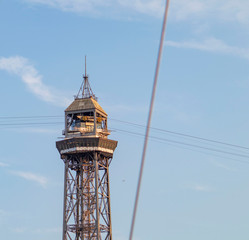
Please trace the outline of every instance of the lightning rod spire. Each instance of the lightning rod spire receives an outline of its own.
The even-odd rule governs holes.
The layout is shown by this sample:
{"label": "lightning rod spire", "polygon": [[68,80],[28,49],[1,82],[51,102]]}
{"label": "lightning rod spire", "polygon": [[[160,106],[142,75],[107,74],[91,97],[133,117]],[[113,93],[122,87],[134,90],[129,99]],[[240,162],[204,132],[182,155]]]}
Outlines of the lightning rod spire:
{"label": "lightning rod spire", "polygon": [[89,82],[88,79],[87,71],[86,56],[85,57],[85,74],[83,74],[83,81],[80,88],[78,93],[76,97],[77,99],[82,98],[88,98],[92,97],[93,98],[97,101],[97,97],[94,94],[92,90]]}

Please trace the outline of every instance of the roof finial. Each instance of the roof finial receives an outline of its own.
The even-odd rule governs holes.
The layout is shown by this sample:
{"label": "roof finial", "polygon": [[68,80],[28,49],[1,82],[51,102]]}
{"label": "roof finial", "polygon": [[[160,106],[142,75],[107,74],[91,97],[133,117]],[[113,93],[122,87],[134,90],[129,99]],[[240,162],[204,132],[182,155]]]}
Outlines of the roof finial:
{"label": "roof finial", "polygon": [[87,67],[86,62],[86,54],[85,56],[85,78],[87,75],[87,68],[86,65]]}
{"label": "roof finial", "polygon": [[97,99],[94,94],[90,86],[88,79],[87,71],[86,60],[86,54],[85,56],[85,74],[83,74],[83,79],[84,79],[82,83],[78,93],[76,97],[77,99],[80,98],[87,98],[91,97],[95,99],[96,101]]}

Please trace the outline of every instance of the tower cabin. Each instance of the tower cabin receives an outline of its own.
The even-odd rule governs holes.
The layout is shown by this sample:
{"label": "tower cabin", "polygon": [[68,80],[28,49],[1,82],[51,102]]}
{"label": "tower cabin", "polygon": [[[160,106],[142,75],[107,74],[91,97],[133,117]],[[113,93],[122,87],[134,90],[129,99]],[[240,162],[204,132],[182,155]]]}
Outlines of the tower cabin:
{"label": "tower cabin", "polygon": [[85,97],[79,98],[77,97],[65,111],[65,138],[80,137],[97,137],[106,138],[110,134],[107,128],[107,114],[94,98],[91,96],[89,97]]}
{"label": "tower cabin", "polygon": [[83,76],[84,80],[78,93],[75,99],[65,111],[65,130],[64,132],[65,138],[82,137],[96,137],[107,138],[110,133],[107,128],[107,114],[99,104],[98,105],[97,99],[93,93],[88,80],[88,76],[86,74]]}

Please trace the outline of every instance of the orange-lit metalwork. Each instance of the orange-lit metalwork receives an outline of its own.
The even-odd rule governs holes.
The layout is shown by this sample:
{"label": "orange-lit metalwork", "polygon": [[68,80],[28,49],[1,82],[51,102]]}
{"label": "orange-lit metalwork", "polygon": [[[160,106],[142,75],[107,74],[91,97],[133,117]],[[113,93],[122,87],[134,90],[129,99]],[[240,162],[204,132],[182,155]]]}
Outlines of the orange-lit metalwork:
{"label": "orange-lit metalwork", "polygon": [[110,134],[107,128],[107,113],[101,108],[92,92],[89,84],[87,75],[85,73],[83,84],[76,98],[72,103],[65,111],[65,129],[63,132],[66,139],[56,142],[56,146],[65,164],[64,199],[63,226],[63,240],[112,240],[112,235],[110,195],[109,166],[113,156],[113,153],[117,145],[117,141],[110,140],[106,137]]}

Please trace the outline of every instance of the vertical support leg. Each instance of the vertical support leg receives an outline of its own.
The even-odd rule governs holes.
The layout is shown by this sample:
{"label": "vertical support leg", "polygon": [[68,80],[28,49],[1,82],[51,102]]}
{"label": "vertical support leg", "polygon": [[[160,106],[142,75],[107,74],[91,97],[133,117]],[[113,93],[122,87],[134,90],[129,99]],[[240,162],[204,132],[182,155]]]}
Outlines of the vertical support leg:
{"label": "vertical support leg", "polygon": [[96,152],[90,152],[92,153],[87,153],[79,157],[77,156],[66,156],[69,158],[65,160],[64,193],[63,231],[63,236],[62,240],[112,240],[111,209],[110,202],[109,159]]}
{"label": "vertical support leg", "polygon": [[101,239],[100,238],[100,233],[99,216],[99,196],[98,194],[99,188],[98,184],[99,186],[98,176],[99,178],[98,167],[97,154],[98,153],[94,152],[94,158],[95,174],[95,193],[96,209],[96,217],[95,230],[97,233],[97,240]]}
{"label": "vertical support leg", "polygon": [[106,167],[107,175],[106,173],[107,183],[107,187],[108,199],[107,197],[108,205],[108,212],[109,228],[109,236],[108,240],[112,240],[112,228],[111,215],[111,211],[110,196],[110,186],[109,182],[110,184],[109,179],[109,164],[108,159],[106,159],[106,163],[107,169]]}
{"label": "vertical support leg", "polygon": [[[87,225],[89,229],[91,225],[91,194],[90,196],[91,188],[91,182],[90,184],[91,172],[90,168],[88,165],[87,172],[87,179],[88,177],[87,186],[87,212],[88,210],[87,215]],[[92,233],[90,232],[92,231],[88,231],[88,232],[87,236],[89,240],[92,239],[90,238]]]}
{"label": "vertical support leg", "polygon": [[83,188],[84,183],[83,176],[84,169],[83,167],[82,158],[81,160],[81,165],[80,178],[80,182],[81,196],[79,200],[80,201],[81,209],[80,208],[81,212],[81,220],[80,218],[81,224],[81,232],[80,239],[83,240],[84,240],[83,228],[84,218],[84,201],[82,200],[84,200],[83,196],[84,198],[83,193],[84,195]]}
{"label": "vertical support leg", "polygon": [[81,195],[80,190],[81,192],[80,187],[80,169],[78,169],[76,173],[76,240],[79,240],[80,234],[80,227],[79,223],[80,219],[80,197]]}
{"label": "vertical support leg", "polygon": [[68,186],[67,188],[68,171],[68,161],[66,161],[65,164],[64,181],[64,201],[63,222],[63,233],[62,240],[67,240],[67,232],[66,219],[67,213],[66,215],[67,207],[67,190]]}

